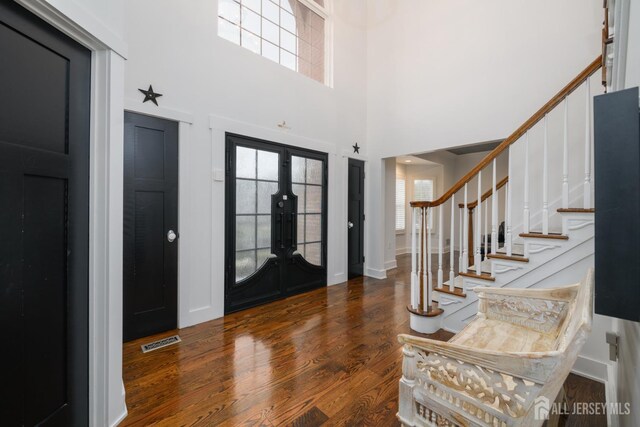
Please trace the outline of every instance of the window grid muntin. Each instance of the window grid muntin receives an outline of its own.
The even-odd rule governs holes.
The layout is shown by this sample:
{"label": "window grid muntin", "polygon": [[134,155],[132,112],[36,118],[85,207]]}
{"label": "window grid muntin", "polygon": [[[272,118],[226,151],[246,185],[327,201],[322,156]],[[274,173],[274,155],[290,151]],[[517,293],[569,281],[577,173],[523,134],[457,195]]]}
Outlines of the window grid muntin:
{"label": "window grid muntin", "polygon": [[[322,25],[322,32],[318,46],[312,42],[313,36],[306,40],[283,27],[281,22],[277,23],[263,15],[263,2],[268,2],[279,8],[278,20],[282,21],[282,13],[290,15],[296,23],[296,16],[283,7],[281,3],[288,2],[288,0],[281,0],[280,4],[271,0],[260,0],[260,12],[246,5],[247,0],[231,0],[238,5],[240,11],[237,24],[221,15],[218,9],[218,19],[224,21],[228,24],[238,28],[238,45],[247,49],[268,59],[274,60],[264,54],[263,42],[278,49],[278,63],[290,69],[322,83],[326,83],[327,27],[328,13],[323,5],[313,0],[296,0],[296,9],[301,6],[306,8],[321,19]],[[243,26],[243,7],[260,16],[260,34],[251,31]],[[263,19],[274,25],[278,28],[278,45],[263,37]],[[295,38],[296,53],[284,47],[282,43],[282,30]],[[243,31],[258,39],[258,47],[255,51],[247,46],[243,45]],[[310,53],[309,61],[300,57],[300,42],[308,44]],[[287,66],[283,61],[283,52],[294,57],[294,67]],[[308,71],[300,70],[301,61],[310,67]],[[319,76],[312,75],[317,66],[322,69]],[[316,64],[314,60],[314,48],[319,53]],[[232,42],[236,44],[236,40],[230,40],[225,37],[220,36]],[[310,27],[314,26],[309,22]]]}
{"label": "window grid muntin", "polygon": [[[306,250],[308,245],[320,244],[319,263],[315,265],[323,265],[323,256],[322,254],[324,245],[323,238],[323,218],[324,194],[322,190],[320,194],[321,199],[319,204],[320,208],[318,212],[308,212],[308,187],[317,187],[323,189],[324,175],[324,167],[321,171],[321,184],[307,183],[308,177],[308,160],[320,162],[323,165],[321,160],[299,156],[293,156],[304,160],[304,169],[303,171],[304,181],[294,181],[293,176],[290,184],[295,185],[302,186],[304,193],[304,212],[301,214],[297,208],[296,217],[298,222],[302,218],[303,237],[301,242],[299,242],[301,236],[297,236],[296,243],[296,250],[309,262],[313,264],[307,257]],[[320,240],[313,240],[307,241],[307,216],[320,216]],[[299,246],[303,246],[301,252]]]}

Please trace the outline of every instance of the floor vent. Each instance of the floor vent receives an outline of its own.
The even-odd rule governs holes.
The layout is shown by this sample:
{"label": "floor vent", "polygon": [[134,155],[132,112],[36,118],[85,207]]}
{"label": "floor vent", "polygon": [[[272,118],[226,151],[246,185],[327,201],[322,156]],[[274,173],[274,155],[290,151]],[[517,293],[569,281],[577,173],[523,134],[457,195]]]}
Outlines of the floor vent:
{"label": "floor vent", "polygon": [[145,353],[177,343],[182,341],[178,335],[168,337],[146,344],[141,346],[142,352]]}

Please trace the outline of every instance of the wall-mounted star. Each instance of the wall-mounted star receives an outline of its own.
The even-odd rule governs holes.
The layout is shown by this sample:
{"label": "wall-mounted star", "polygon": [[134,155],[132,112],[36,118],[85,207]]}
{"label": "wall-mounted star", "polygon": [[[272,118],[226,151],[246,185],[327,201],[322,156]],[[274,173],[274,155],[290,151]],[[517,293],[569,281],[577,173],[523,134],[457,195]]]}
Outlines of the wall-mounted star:
{"label": "wall-mounted star", "polygon": [[359,155],[359,151],[361,147],[359,147],[357,141],[356,144],[352,146],[354,150],[354,153],[358,153]]}
{"label": "wall-mounted star", "polygon": [[150,85],[148,89],[149,90],[137,89],[146,96],[145,97],[143,101],[143,103],[144,103],[148,101],[152,101],[157,107],[158,105],[157,98],[162,96],[162,94],[154,92],[152,86]]}

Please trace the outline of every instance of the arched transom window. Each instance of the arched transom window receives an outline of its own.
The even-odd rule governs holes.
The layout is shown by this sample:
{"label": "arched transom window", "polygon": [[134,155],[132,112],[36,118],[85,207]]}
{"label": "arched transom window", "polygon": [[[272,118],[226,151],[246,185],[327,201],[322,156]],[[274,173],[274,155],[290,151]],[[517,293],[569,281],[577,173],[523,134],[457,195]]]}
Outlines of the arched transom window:
{"label": "arched transom window", "polygon": [[219,0],[218,21],[218,33],[221,37],[322,83],[326,82],[325,69],[326,23],[328,15],[324,0]]}

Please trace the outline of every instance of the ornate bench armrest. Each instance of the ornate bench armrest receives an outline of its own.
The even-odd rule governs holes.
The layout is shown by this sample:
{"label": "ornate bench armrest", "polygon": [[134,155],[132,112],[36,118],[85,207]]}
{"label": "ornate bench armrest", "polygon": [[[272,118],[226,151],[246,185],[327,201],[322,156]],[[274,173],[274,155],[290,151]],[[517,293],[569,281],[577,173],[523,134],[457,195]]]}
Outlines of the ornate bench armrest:
{"label": "ornate bench armrest", "polygon": [[556,351],[537,353],[525,353],[499,352],[472,348],[451,343],[417,337],[401,333],[398,337],[399,342],[429,352],[436,353],[460,361],[478,366],[496,372],[502,373],[533,382],[544,384],[553,374],[561,353]]}

